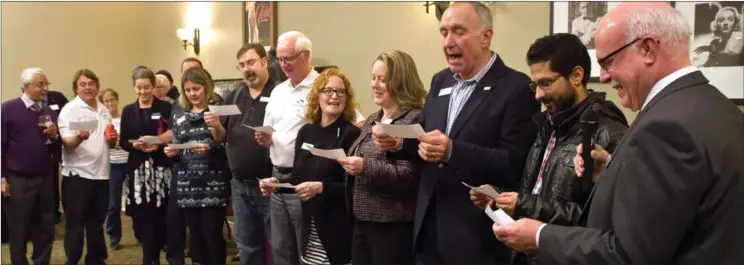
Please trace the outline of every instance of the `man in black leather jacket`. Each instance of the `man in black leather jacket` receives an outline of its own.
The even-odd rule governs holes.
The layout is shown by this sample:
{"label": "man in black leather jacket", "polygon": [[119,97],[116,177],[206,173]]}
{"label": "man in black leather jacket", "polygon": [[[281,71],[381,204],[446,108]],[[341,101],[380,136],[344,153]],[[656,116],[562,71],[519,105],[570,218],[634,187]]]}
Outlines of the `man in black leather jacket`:
{"label": "man in black leather jacket", "polygon": [[[586,111],[593,111],[599,116],[597,129],[594,135],[595,142],[609,152],[612,153],[629,126],[623,114],[612,102],[605,100],[605,93],[585,89],[591,72],[591,63],[587,49],[575,35],[561,33],[543,37],[535,41],[527,52],[527,61],[530,67],[532,82],[531,86],[536,94],[536,99],[540,100],[547,109],[543,112],[535,115],[533,119],[539,127],[538,137],[533,144],[526,161],[521,185],[518,192],[502,192],[496,200],[491,200],[472,190],[471,198],[481,209],[487,204],[502,209],[516,220],[522,218],[533,218],[547,223],[563,225],[577,225],[584,205],[590,194],[593,184],[591,179],[578,178],[574,170],[573,159],[577,152],[577,147],[581,142],[583,133],[580,118]],[[513,264],[536,264],[536,257],[523,253],[515,253]]]}

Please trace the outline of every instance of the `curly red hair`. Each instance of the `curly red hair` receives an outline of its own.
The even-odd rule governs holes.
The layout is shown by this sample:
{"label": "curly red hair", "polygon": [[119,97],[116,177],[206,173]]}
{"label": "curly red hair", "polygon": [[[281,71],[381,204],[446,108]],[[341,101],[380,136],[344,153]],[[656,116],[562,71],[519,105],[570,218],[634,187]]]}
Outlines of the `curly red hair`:
{"label": "curly red hair", "polygon": [[307,97],[308,103],[306,106],[305,114],[305,118],[315,123],[320,123],[322,115],[320,110],[319,97],[321,90],[323,90],[329,81],[330,77],[335,76],[341,79],[346,89],[346,97],[345,95],[346,102],[344,110],[342,114],[342,118],[350,123],[354,123],[356,120],[356,108],[357,104],[355,100],[354,91],[349,80],[344,73],[343,73],[337,68],[330,68],[325,70],[316,78],[310,91]]}

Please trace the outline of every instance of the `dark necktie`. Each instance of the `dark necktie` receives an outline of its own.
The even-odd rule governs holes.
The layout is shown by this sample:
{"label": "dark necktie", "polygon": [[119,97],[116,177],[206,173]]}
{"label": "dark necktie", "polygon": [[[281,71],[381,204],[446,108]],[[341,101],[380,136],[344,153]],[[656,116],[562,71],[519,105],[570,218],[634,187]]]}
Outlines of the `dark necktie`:
{"label": "dark necktie", "polygon": [[42,109],[41,104],[38,103],[34,103],[31,107],[30,105],[30,109],[36,112],[41,112]]}

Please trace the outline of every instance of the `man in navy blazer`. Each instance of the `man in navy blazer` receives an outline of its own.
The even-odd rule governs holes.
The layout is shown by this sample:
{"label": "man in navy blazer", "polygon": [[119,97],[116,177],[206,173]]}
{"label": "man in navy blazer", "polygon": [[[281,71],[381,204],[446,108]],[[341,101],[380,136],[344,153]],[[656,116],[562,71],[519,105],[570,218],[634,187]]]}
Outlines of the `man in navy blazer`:
{"label": "man in navy blazer", "polygon": [[425,161],[421,172],[414,226],[414,248],[418,264],[508,264],[511,252],[491,236],[491,219],[469,201],[469,190],[462,182],[472,186],[489,184],[508,190],[514,190],[518,186],[521,171],[531,144],[536,136],[538,130],[530,118],[539,112],[539,102],[535,100],[529,85],[530,80],[526,75],[506,66],[496,53],[489,50],[493,34],[491,14],[489,8],[478,2],[457,2],[446,10],[441,19],[440,28],[443,49],[449,68],[434,75],[421,118],[421,125],[427,133],[417,139],[402,141],[375,129],[374,137],[378,147],[395,155],[416,155]]}

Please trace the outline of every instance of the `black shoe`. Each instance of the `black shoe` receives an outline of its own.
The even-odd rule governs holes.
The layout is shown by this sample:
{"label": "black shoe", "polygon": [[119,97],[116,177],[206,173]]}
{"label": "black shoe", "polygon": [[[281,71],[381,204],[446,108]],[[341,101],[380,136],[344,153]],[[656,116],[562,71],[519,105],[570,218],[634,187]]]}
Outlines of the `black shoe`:
{"label": "black shoe", "polygon": [[119,243],[113,243],[111,244],[110,245],[110,249],[113,250],[119,250],[121,247]]}

